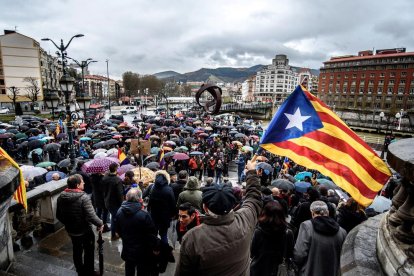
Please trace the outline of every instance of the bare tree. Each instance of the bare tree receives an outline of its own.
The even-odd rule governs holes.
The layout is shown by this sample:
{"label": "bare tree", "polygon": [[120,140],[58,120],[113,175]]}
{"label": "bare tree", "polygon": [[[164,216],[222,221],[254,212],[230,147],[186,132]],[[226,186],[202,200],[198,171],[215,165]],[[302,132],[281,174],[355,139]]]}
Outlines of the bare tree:
{"label": "bare tree", "polygon": [[21,104],[17,104],[17,101],[20,96],[19,93],[20,89],[14,86],[8,88],[11,93],[12,94],[7,94],[7,97],[12,101],[14,110],[15,110],[15,115],[22,115],[22,111],[20,105]]}
{"label": "bare tree", "polygon": [[39,97],[40,93],[41,90],[37,79],[32,77],[28,77],[23,80],[23,81],[28,83],[28,84],[25,89],[26,89],[27,92],[26,97],[30,99],[32,103],[32,107],[33,107],[35,102],[38,100],[38,95]]}

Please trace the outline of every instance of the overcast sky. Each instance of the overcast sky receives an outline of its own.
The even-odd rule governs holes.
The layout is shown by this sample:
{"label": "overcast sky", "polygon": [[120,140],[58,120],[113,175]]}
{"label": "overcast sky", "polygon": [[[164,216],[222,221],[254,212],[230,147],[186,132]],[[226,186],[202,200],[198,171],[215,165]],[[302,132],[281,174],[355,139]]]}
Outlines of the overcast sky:
{"label": "overcast sky", "polygon": [[123,72],[131,71],[143,74],[149,74],[168,70],[172,70],[183,73],[197,70],[201,68],[232,67],[248,67],[259,64],[269,64],[276,54],[287,54],[291,65],[314,68],[320,68],[323,61],[328,60],[333,55],[356,54],[359,50],[404,47],[409,51],[414,51],[414,0],[262,0],[234,0],[230,1],[222,0],[110,0],[0,0],[0,25],[2,29],[14,29],[39,41],[42,47],[54,54],[56,50],[50,42],[40,41],[41,38],[48,37],[59,43],[61,38],[66,42],[74,35],[80,33],[85,34],[83,38],[74,39],[68,49],[68,55],[81,61],[90,57],[100,61],[90,66],[91,73],[106,74],[106,65],[105,60],[109,58],[109,69],[111,77],[121,77]]}

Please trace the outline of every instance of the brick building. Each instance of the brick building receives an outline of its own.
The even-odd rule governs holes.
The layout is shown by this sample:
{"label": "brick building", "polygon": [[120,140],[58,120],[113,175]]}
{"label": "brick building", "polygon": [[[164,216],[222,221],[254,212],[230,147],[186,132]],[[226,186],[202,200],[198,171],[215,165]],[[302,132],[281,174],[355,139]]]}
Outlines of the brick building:
{"label": "brick building", "polygon": [[371,50],[359,52],[357,56],[351,55],[347,56],[333,57],[328,61],[324,61],[324,65],[320,70],[318,92],[318,96],[326,103],[337,110],[358,112],[376,114],[383,112],[388,116],[393,116],[402,109],[406,113],[414,113],[414,52],[406,52],[406,48],[396,48],[394,49],[376,50],[375,53]]}

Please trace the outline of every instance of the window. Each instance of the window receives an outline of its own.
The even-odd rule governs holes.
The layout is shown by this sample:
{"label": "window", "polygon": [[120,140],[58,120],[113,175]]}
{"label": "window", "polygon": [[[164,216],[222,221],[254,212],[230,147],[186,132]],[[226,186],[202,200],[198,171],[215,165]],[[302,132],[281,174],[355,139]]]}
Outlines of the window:
{"label": "window", "polygon": [[6,90],[4,89],[2,89],[1,92],[1,94],[6,94]]}
{"label": "window", "polygon": [[348,79],[348,75],[344,75],[344,78],[347,79]]}
{"label": "window", "polygon": [[389,80],[389,83],[387,84],[392,85],[395,83],[395,80],[391,79],[393,80]]}
{"label": "window", "polygon": [[395,72],[391,72],[390,75],[390,77],[395,77]]}
{"label": "window", "polygon": [[379,85],[383,85],[384,84],[384,80],[380,80],[378,83]]}
{"label": "window", "polygon": [[356,76],[358,75],[354,74],[353,73],[352,78],[356,78]]}
{"label": "window", "polygon": [[380,73],[380,77],[385,77],[385,73]]}
{"label": "window", "polygon": [[404,88],[403,87],[399,87],[398,90],[398,94],[403,94],[404,92]]}
{"label": "window", "polygon": [[370,78],[374,78],[375,77],[375,73],[371,73],[370,76]]}
{"label": "window", "polygon": [[407,76],[407,72],[401,72],[401,77],[406,77]]}
{"label": "window", "polygon": [[0,79],[0,85],[4,85],[4,79]]}
{"label": "window", "polygon": [[378,87],[377,92],[378,94],[382,94],[383,90],[383,88],[382,87]]}
{"label": "window", "polygon": [[391,88],[390,86],[387,90],[387,94],[392,94],[393,90],[392,86]]}
{"label": "window", "polygon": [[403,79],[400,80],[400,85],[405,85],[406,81]]}
{"label": "window", "polygon": [[361,74],[361,78],[365,78],[365,74]]}

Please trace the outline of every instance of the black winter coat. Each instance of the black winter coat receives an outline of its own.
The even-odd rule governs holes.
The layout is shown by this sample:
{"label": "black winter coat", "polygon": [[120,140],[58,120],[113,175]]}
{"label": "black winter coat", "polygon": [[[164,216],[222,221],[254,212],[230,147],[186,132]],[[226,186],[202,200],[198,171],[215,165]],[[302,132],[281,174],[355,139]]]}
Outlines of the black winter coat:
{"label": "black winter coat", "polygon": [[103,175],[99,174],[92,174],[90,178],[91,179],[92,193],[93,198],[94,202],[96,208],[106,208],[105,206],[105,202],[104,198],[105,194],[105,188],[102,182]]}
{"label": "black winter coat", "polygon": [[169,186],[167,181],[163,175],[157,175],[155,181],[154,186],[151,193],[149,201],[148,209],[155,224],[158,228],[165,227],[169,227],[172,217],[176,215],[176,203],[173,191],[171,187]]}
{"label": "black winter coat", "polygon": [[105,193],[104,197],[106,209],[111,210],[118,209],[121,205],[123,201],[123,183],[121,179],[115,174],[108,174],[102,178],[102,184],[104,187]]}
{"label": "black winter coat", "polygon": [[250,276],[260,276],[277,275],[278,265],[283,262],[284,250],[284,246],[287,246],[286,251],[287,258],[293,258],[294,239],[293,232],[290,230],[281,229],[278,231],[272,230],[265,227],[257,226],[255,230],[251,246],[251,257],[252,259],[250,267]]}
{"label": "black winter coat", "polygon": [[57,200],[57,206],[56,215],[58,220],[64,224],[66,230],[70,236],[80,236],[84,234],[91,229],[91,224],[98,226],[104,225],[103,223],[97,216],[92,205],[90,198],[85,192],[77,190],[67,189],[61,193]]}
{"label": "black winter coat", "polygon": [[156,230],[153,221],[148,213],[142,209],[142,205],[137,202],[132,202],[124,201],[118,211],[116,215],[115,223],[116,231],[122,239],[123,247],[121,257],[124,261],[142,262],[147,262],[153,255],[153,251],[157,245]]}
{"label": "black winter coat", "polygon": [[178,179],[176,183],[172,183],[171,186],[171,187],[173,191],[176,202],[178,201],[179,194],[184,190],[184,188],[185,184],[186,186],[187,180]]}
{"label": "black winter coat", "polygon": [[367,220],[367,216],[362,212],[355,212],[350,210],[346,207],[345,206],[338,209],[338,217],[337,219],[340,226],[348,233],[356,226],[366,220]]}

